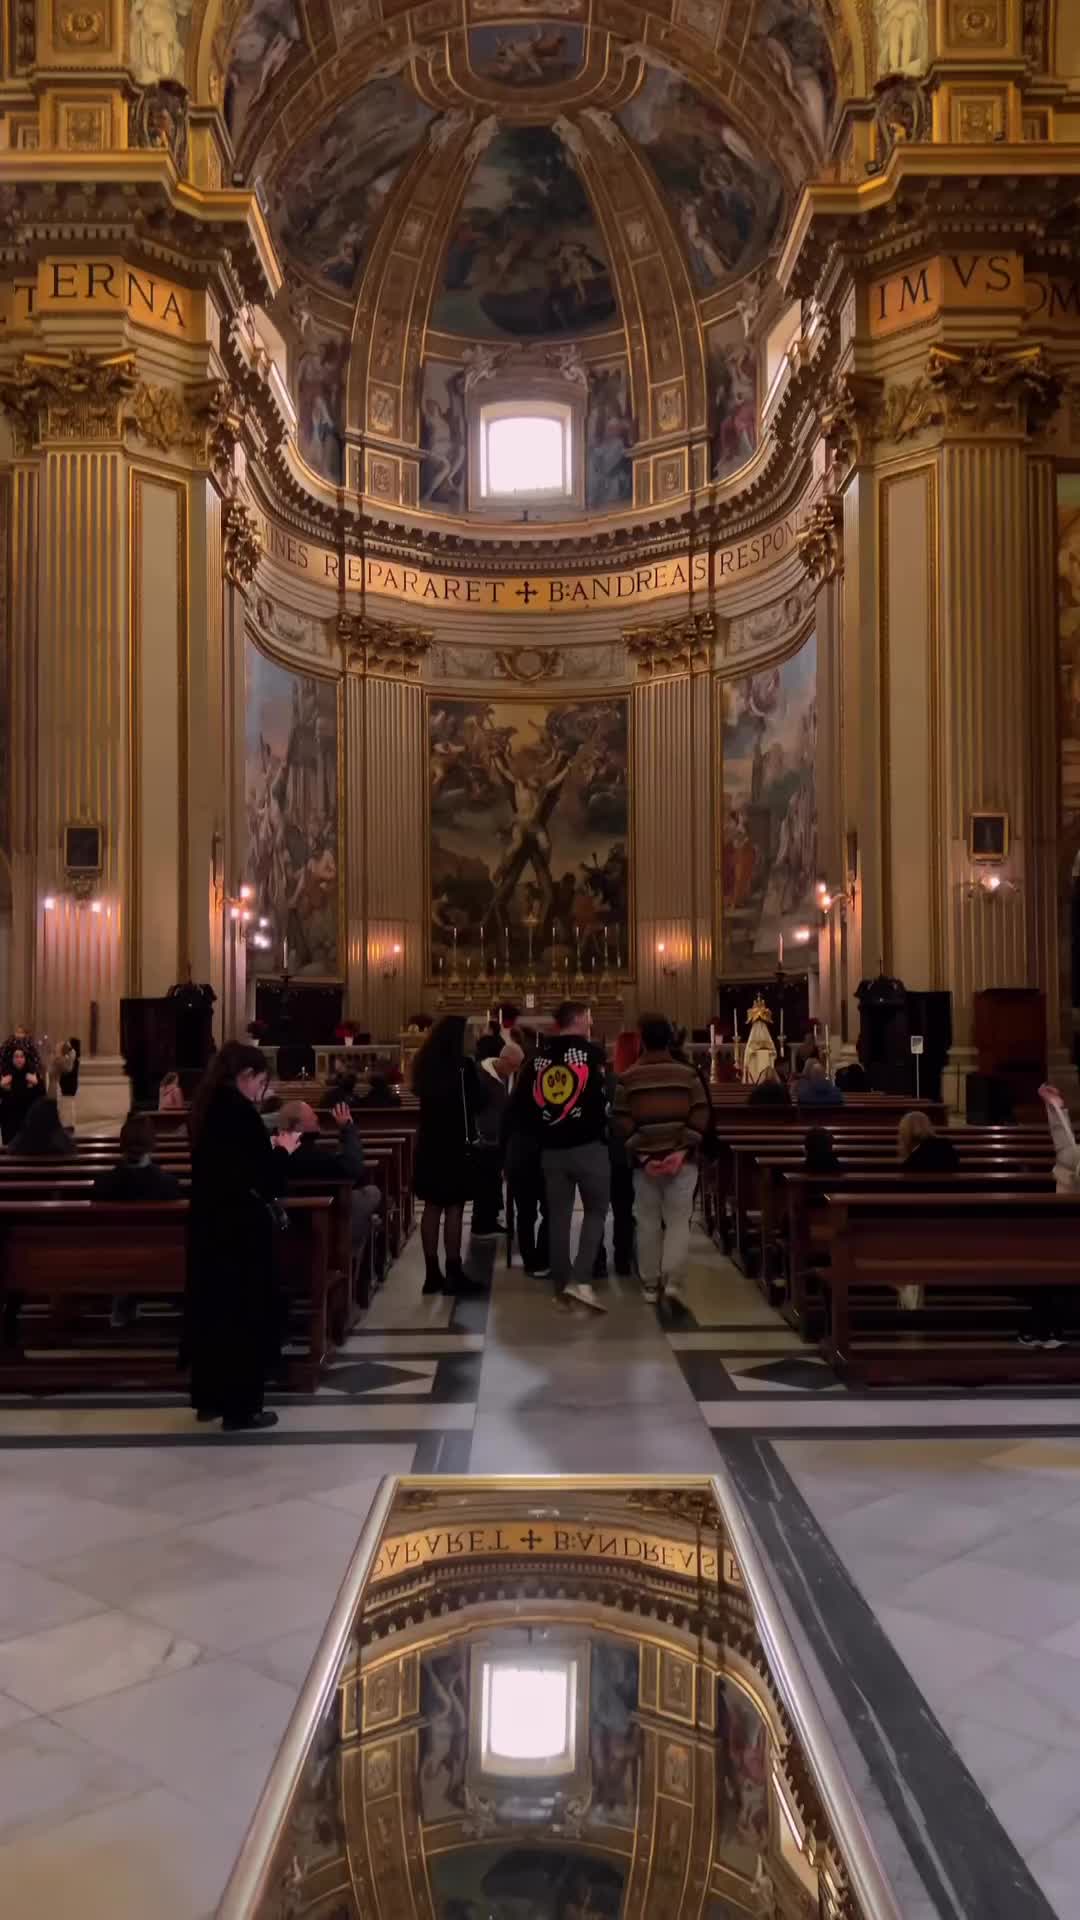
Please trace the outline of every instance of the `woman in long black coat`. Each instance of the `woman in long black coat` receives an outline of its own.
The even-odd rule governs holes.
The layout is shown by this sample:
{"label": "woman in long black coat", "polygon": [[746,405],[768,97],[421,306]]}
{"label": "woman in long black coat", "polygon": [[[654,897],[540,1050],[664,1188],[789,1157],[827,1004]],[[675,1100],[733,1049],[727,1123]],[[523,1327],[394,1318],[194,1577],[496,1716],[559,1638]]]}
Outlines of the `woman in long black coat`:
{"label": "woman in long black coat", "polygon": [[289,1155],[295,1150],[299,1135],[278,1131],[271,1139],[258,1112],[268,1084],[267,1060],[258,1048],[230,1041],[214,1057],[194,1098],[190,1118],[192,1152],[188,1282],[185,1322],[185,1355],[191,1367],[191,1401],[201,1421],[222,1417],[224,1431],[273,1426],[278,1416],[263,1409],[265,1378],[279,1356],[279,1309],[274,1276],[275,1202],[286,1186]]}
{"label": "woman in long black coat", "polygon": [[[470,1045],[469,1028],[464,1016],[448,1015],[436,1022],[413,1061],[412,1085],[420,1103],[415,1176],[416,1196],[425,1203],[421,1221],[421,1239],[425,1260],[424,1293],[464,1293],[470,1289],[460,1258],[465,1201],[475,1197],[476,1157],[472,1144],[476,1134],[476,1116],[487,1097]],[[438,1265],[440,1224],[445,1252],[445,1276]]]}

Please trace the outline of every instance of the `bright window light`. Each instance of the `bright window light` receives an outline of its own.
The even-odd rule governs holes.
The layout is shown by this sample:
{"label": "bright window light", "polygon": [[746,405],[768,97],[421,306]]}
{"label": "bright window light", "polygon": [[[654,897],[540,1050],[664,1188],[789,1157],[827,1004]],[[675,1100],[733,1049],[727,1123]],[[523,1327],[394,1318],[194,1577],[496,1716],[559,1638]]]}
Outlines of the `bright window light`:
{"label": "bright window light", "polygon": [[507,1658],[484,1661],[482,1704],[482,1746],[484,1771],[533,1776],[573,1771],[577,1662],[568,1659],[530,1661]]}
{"label": "bright window light", "polygon": [[570,408],[558,403],[538,403],[525,412],[519,404],[501,402],[485,407],[481,415],[480,444],[481,491],[484,498],[512,500],[562,499],[572,492]]}
{"label": "bright window light", "polygon": [[561,1753],[565,1744],[568,1679],[566,1671],[552,1668],[496,1667],[492,1672],[490,1706],[490,1750],[496,1757],[514,1759],[548,1759]]}

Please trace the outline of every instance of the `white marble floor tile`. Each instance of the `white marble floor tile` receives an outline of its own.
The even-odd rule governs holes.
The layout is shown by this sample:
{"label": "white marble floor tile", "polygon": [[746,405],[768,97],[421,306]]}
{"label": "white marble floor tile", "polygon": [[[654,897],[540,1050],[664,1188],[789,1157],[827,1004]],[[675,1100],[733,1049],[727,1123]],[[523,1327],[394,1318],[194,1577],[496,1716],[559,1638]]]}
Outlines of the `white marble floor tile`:
{"label": "white marble floor tile", "polygon": [[[1080,1752],[1080,1662],[1042,1648],[1025,1648],[980,1677],[977,1692],[970,1704],[980,1720],[1053,1747],[1071,1750],[1074,1771],[1078,1771],[1075,1755]],[[943,1710],[963,1711],[969,1703],[963,1687],[958,1683],[942,1699]]]}
{"label": "white marble floor tile", "polygon": [[834,1518],[830,1523],[830,1536],[842,1553],[848,1543],[866,1544],[876,1548],[910,1548],[922,1554],[938,1553],[941,1560],[961,1555],[1009,1530],[1009,1517],[990,1507],[936,1498],[928,1500],[923,1490],[888,1493],[845,1518]]}
{"label": "white marble floor tile", "polygon": [[1027,1857],[1080,1822],[1080,1781],[1073,1752],[1056,1749],[1039,1764],[1027,1769],[990,1796],[993,1809],[1019,1851]]}
{"label": "white marble floor tile", "polygon": [[890,1600],[899,1607],[1021,1640],[1036,1646],[1052,1633],[1080,1620],[1080,1589],[1042,1577],[1035,1571],[1024,1573],[1008,1568],[989,1569],[968,1556],[934,1568],[894,1590]]}
{"label": "white marble floor tile", "polygon": [[366,1518],[380,1484],[378,1478],[364,1478],[345,1485],[314,1493],[311,1498],[320,1504],[336,1509],[353,1516],[356,1523],[354,1530],[355,1537],[358,1538],[362,1524]]}
{"label": "white marble floor tile", "polygon": [[298,1692],[309,1670],[323,1631],[323,1624],[316,1623],[256,1646],[244,1648],[242,1656],[244,1665]]}
{"label": "white marble floor tile", "polygon": [[0,1694],[0,1731],[3,1731],[33,1716],[33,1710],[19,1702],[12,1700],[6,1696]]}
{"label": "white marble floor tile", "polygon": [[51,1489],[20,1489],[9,1486],[0,1489],[0,1541],[7,1556],[21,1563],[42,1568],[87,1546],[110,1543],[166,1531],[176,1523],[148,1509],[131,1507],[84,1498],[75,1498]]}
{"label": "white marble floor tile", "polygon": [[490,1346],[483,1359],[478,1395],[478,1408],[571,1409],[666,1407],[685,1420],[696,1415],[696,1401],[672,1353],[655,1343],[651,1349],[632,1343],[600,1339],[593,1343],[532,1345],[512,1350]]}
{"label": "white marble floor tile", "polygon": [[341,1576],[355,1548],[360,1528],[355,1516],[311,1499],[296,1498],[198,1524],[185,1530],[187,1538],[259,1566],[270,1568],[319,1567],[337,1568]]}
{"label": "white marble floor tile", "polygon": [[63,1624],[99,1610],[97,1603],[90,1597],[53,1578],[45,1576],[12,1560],[0,1559],[0,1641]]}
{"label": "white marble floor tile", "polygon": [[472,1473],[512,1473],[709,1471],[715,1464],[716,1452],[709,1433],[698,1419],[676,1420],[665,1409],[639,1408],[630,1422],[611,1409],[594,1414],[552,1411],[531,1413],[480,1410],[477,1419],[469,1467]]}
{"label": "white marble floor tile", "polygon": [[0,1644],[0,1689],[43,1715],[138,1684],[152,1677],[192,1666],[201,1654],[200,1646],[117,1610],[98,1614]]}
{"label": "white marble floor tile", "polygon": [[[990,1796],[1018,1778],[1025,1778],[1044,1761],[1047,1752],[1046,1743],[997,1727],[974,1713],[938,1711],[937,1715],[950,1739],[984,1795]],[[978,1696],[976,1691],[972,1704],[977,1708]]]}
{"label": "white marble floor tile", "polygon": [[77,1916],[84,1920],[206,1920],[217,1902],[242,1837],[231,1823],[172,1792],[156,1789],[68,1820],[47,1830],[0,1847],[0,1878],[6,1910],[13,1916]]}
{"label": "white marble floor tile", "polygon": [[57,1714],[57,1723],[100,1750],[125,1759],[165,1785],[210,1809],[232,1797],[229,1773],[240,1756],[249,1757],[239,1786],[238,1827],[241,1834],[295,1703],[295,1688],[232,1659],[217,1659]]}
{"label": "white marble floor tile", "polygon": [[711,1427],[762,1428],[769,1432],[787,1427],[831,1429],[865,1429],[869,1434],[884,1426],[963,1431],[964,1427],[1009,1426],[1022,1430],[1047,1426],[1080,1425],[1080,1403],[1075,1399],[1036,1400],[976,1399],[970,1395],[960,1399],[906,1400],[813,1395],[815,1412],[807,1415],[808,1394],[794,1401],[784,1398],[766,1409],[737,1401],[701,1401],[701,1413]]}
{"label": "white marble floor tile", "polygon": [[1046,1845],[1036,1849],[1030,1859],[1031,1869],[1058,1916],[1058,1920],[1080,1920],[1080,1822],[1076,1822]]}
{"label": "white marble floor tile", "polygon": [[887,1604],[877,1605],[877,1619],[933,1707],[935,1698],[958,1687],[967,1687],[973,1679],[997,1667],[1022,1650],[1020,1641],[986,1633],[969,1625],[962,1627]]}
{"label": "white marble floor tile", "polygon": [[14,1835],[47,1828],[72,1816],[140,1792],[150,1783],[146,1771],[128,1756],[108,1754],[49,1719],[35,1716],[0,1733],[0,1908],[13,1916],[27,1910],[10,1906],[3,1868],[4,1855]]}

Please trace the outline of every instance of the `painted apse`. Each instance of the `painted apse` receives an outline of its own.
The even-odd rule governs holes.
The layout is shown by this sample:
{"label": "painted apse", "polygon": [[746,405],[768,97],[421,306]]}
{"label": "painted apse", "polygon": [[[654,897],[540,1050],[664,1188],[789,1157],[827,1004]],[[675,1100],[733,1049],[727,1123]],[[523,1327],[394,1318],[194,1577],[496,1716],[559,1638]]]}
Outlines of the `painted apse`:
{"label": "painted apse", "polygon": [[[814,924],[817,839],[816,774],[816,639],[812,637],[790,658],[723,684],[722,763],[723,932],[722,969],[726,975],[759,972],[775,960],[780,936],[790,941],[798,924]],[[812,949],[795,949],[806,956]]]}
{"label": "painted apse", "polygon": [[244,871],[255,892],[252,908],[256,924],[268,921],[269,948],[251,946],[250,959],[255,972],[280,973],[287,952],[289,973],[314,977],[339,977],[341,968],[338,808],[338,732],[336,683],[325,678],[295,672],[273,661],[249,640],[246,650],[245,796],[247,853]]}
{"label": "painted apse", "polygon": [[537,967],[575,968],[578,948],[587,974],[629,962],[628,704],[625,697],[553,704],[538,700],[432,699],[428,706],[430,934],[432,968],[437,978],[455,964],[504,966],[508,948],[512,966],[521,967],[531,953]]}

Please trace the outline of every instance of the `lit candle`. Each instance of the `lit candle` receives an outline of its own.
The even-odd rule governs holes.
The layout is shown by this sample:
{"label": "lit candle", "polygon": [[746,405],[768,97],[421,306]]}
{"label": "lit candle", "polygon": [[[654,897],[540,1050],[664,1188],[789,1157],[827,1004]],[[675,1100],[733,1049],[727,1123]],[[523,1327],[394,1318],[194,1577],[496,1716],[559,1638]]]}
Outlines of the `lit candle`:
{"label": "lit candle", "polygon": [[782,931],[778,934],[778,963],[782,968],[784,960],[784,937]]}

